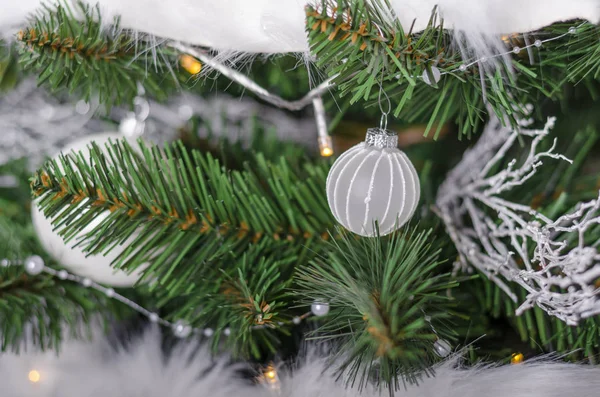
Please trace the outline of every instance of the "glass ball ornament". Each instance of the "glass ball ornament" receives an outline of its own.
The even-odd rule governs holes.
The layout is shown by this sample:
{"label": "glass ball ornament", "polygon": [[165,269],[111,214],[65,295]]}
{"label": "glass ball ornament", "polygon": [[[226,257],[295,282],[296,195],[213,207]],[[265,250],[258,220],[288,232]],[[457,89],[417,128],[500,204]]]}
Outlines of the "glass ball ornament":
{"label": "glass ball ornament", "polygon": [[[42,246],[51,257],[61,264],[64,268],[72,273],[82,277],[87,277],[96,282],[115,287],[128,287],[134,285],[141,277],[146,264],[129,273],[122,270],[115,269],[111,265],[122,252],[126,250],[135,238],[135,235],[126,240],[123,244],[116,246],[107,254],[88,255],[81,246],[75,246],[75,242],[65,242],[52,223],[53,218],[47,218],[38,205],[32,205],[31,211],[33,227]],[[77,152],[81,151],[85,159],[91,158],[89,146],[93,140],[102,150],[107,155],[105,145],[110,139],[114,142],[124,137],[120,134],[114,133],[104,133],[85,136],[72,142],[62,149],[62,154],[71,155],[73,151]],[[77,234],[78,238],[90,232],[105,218],[109,216],[111,212],[107,211],[90,222],[86,228]],[[130,141],[133,147],[137,147],[134,142]],[[82,209],[81,214],[85,213],[87,209]],[[54,159],[59,159],[57,154]]]}
{"label": "glass ball ornament", "polygon": [[437,339],[434,343],[433,347],[435,352],[439,357],[444,358],[448,356],[452,351],[452,346],[446,340],[442,339]]}
{"label": "glass ball ornament", "polygon": [[328,314],[330,309],[329,304],[325,302],[321,302],[315,301],[311,306],[311,312],[316,316],[324,316]]}
{"label": "glass ball ornament", "polygon": [[26,258],[24,264],[25,270],[28,274],[33,275],[37,275],[41,273],[44,269],[45,265],[44,260],[39,256],[36,255]]}
{"label": "glass ball ornament", "polygon": [[335,162],[329,172],[326,184],[327,195],[329,206],[336,220],[347,229],[362,236],[371,237],[377,235],[374,222],[377,221],[380,235],[389,234],[407,222],[414,215],[420,196],[420,183],[416,170],[406,155],[397,148],[398,136],[393,132],[379,128],[372,128],[367,131],[366,140],[356,145],[341,155]]}

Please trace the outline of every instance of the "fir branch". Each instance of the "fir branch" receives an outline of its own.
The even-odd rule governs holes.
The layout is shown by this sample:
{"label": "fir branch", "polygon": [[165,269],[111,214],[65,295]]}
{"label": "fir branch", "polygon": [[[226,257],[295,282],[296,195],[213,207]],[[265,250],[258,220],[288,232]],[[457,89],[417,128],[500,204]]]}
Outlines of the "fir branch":
{"label": "fir branch", "polygon": [[368,380],[374,380],[376,384],[382,384],[393,390],[398,389],[400,382],[417,382],[420,373],[430,365],[432,360],[432,346],[438,336],[449,337],[449,331],[441,324],[450,317],[449,299],[440,292],[456,285],[447,275],[435,274],[439,266],[438,253],[429,242],[432,236],[430,231],[420,232],[406,228],[401,232],[390,236],[356,240],[348,235],[331,243],[328,253],[314,260],[310,268],[298,270],[299,293],[306,298],[307,304],[317,301],[329,302],[331,309],[317,335],[324,334],[323,338],[342,338],[344,342],[338,354],[343,358],[339,370],[349,384],[358,383],[360,387],[365,386]]}
{"label": "fir branch", "polygon": [[157,146],[148,147],[140,143],[141,155],[124,141],[106,146],[106,152],[94,144],[90,150],[91,160],[81,153],[71,154],[49,162],[35,174],[31,184],[34,195],[41,198],[39,204],[46,216],[53,218],[59,232],[68,241],[72,241],[94,218],[102,221],[77,244],[83,244],[87,252],[94,254],[106,252],[129,238],[134,239],[113,265],[119,268],[133,269],[145,263],[151,263],[144,276],[158,279],[167,286],[170,294],[177,295],[183,287],[177,280],[187,280],[200,273],[215,260],[231,252],[240,254],[250,245],[266,239],[273,244],[284,243],[303,246],[305,251],[328,235],[325,231],[334,224],[324,194],[326,165],[305,164],[300,173],[293,172],[282,157],[276,164],[268,162],[258,153],[254,167],[242,171],[224,170],[213,156],[194,151],[189,152],[178,142],[161,151]]}
{"label": "fir branch", "polygon": [[[382,11],[391,7],[386,0],[365,1],[323,0],[316,6],[306,6],[307,19],[306,24],[312,53],[316,56],[317,62],[330,76],[337,76],[333,82],[339,87],[341,95],[350,97],[350,102],[365,101],[369,104],[377,104],[380,87],[390,96],[395,116],[410,122],[429,121],[425,134],[433,130],[437,134],[441,125],[448,121],[456,121],[462,134],[470,135],[485,120],[487,103],[492,112],[516,126],[518,115],[524,112],[516,103],[538,103],[541,98],[559,99],[563,84],[598,75],[599,65],[596,58],[599,28],[591,24],[579,24],[574,34],[545,43],[542,47],[533,50],[536,63],[530,63],[526,50],[514,55],[510,61],[496,63],[495,67],[482,65],[461,71],[459,66],[474,60],[464,60],[453,40],[460,40],[445,28],[434,9],[427,28],[420,32],[405,29],[394,16]],[[542,38],[555,37],[566,33],[574,25],[560,23],[530,34]],[[430,76],[433,65],[444,75],[439,84],[429,87],[421,77],[425,72]],[[523,46],[522,37],[506,37],[506,51]]]}
{"label": "fir branch", "polygon": [[[0,266],[0,341],[2,350],[13,349],[18,350],[24,340],[33,344],[40,349],[59,349],[60,343],[68,334],[81,336],[86,329],[85,324],[91,325],[92,320],[105,321],[120,317],[127,312],[126,308],[97,291],[85,288],[66,280],[60,280],[46,273],[33,276],[26,273],[22,265],[11,265],[7,267]],[[14,187],[6,188],[0,187],[0,260],[7,259],[12,263],[32,255],[41,255],[48,267],[60,268],[44,251],[39,244],[31,225],[29,191],[26,181],[27,165],[25,161],[19,160],[0,166],[0,177],[13,176],[18,184]]]}
{"label": "fir branch", "polygon": [[21,43],[20,60],[25,69],[30,69],[39,74],[38,80],[39,84],[47,84],[54,90],[65,88],[80,95],[88,102],[97,93],[101,102],[109,107],[114,103],[130,103],[139,92],[138,84],[142,86],[146,93],[160,99],[165,99],[170,87],[175,88],[178,84],[171,69],[176,59],[170,50],[157,47],[151,51],[140,48],[141,43],[126,31],[119,27],[119,20],[115,19],[110,29],[104,27],[100,17],[99,6],[93,8],[78,1],[75,13],[65,4],[60,3],[55,6],[43,5],[41,11],[31,18],[30,26],[17,33],[17,40]]}
{"label": "fir branch", "polygon": [[280,346],[281,336],[290,333],[292,297],[287,292],[292,279],[291,275],[295,266],[303,266],[307,261],[298,256],[299,247],[291,248],[282,242],[275,250],[268,241],[263,241],[258,244],[248,246],[246,251],[241,255],[227,255],[218,265],[206,270],[200,279],[194,280],[195,287],[168,304],[166,309],[175,308],[169,315],[173,318],[184,319],[193,325],[201,327],[208,325],[214,330],[212,345],[215,351],[225,347],[236,356],[258,358],[275,354]]}

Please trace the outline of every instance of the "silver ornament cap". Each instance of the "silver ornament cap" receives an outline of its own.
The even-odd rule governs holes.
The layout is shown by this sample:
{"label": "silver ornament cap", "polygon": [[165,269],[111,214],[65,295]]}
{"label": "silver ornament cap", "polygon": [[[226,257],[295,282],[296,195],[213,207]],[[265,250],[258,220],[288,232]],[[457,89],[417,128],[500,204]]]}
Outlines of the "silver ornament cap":
{"label": "silver ornament cap", "polygon": [[34,255],[29,257],[25,259],[24,266],[26,272],[31,275],[37,275],[44,271],[45,265],[44,260],[39,256],[38,255]]}
{"label": "silver ornament cap", "polygon": [[381,149],[386,148],[397,148],[398,144],[398,136],[395,132],[387,130],[380,128],[369,128],[367,132],[365,141],[367,146],[376,147]]}

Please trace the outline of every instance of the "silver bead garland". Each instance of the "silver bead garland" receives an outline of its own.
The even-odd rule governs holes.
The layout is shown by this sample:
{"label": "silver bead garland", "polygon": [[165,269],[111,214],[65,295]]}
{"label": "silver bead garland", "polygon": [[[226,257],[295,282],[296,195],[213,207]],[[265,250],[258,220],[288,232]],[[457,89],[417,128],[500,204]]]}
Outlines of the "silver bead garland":
{"label": "silver bead garland", "polygon": [[[43,273],[49,274],[62,280],[69,280],[78,283],[86,288],[91,288],[103,293],[109,298],[117,300],[124,304],[133,310],[147,317],[150,322],[160,324],[164,326],[170,327],[174,335],[179,338],[185,338],[192,334],[202,335],[207,338],[213,336],[215,331],[211,328],[198,329],[194,328],[183,320],[179,320],[172,322],[162,319],[159,315],[144,308],[133,301],[119,294],[112,288],[108,288],[96,283],[88,277],[83,277],[70,273],[65,270],[55,270],[45,266],[45,261],[39,256],[33,255],[28,257],[24,261],[18,260],[10,260],[6,258],[0,259],[0,267],[22,266],[27,273],[33,276]],[[329,305],[326,302],[318,307],[317,312],[329,312]],[[300,317],[294,317],[292,323],[296,325],[300,324],[303,319],[311,313],[308,313]],[[226,336],[231,336],[231,328],[225,328],[222,333]],[[259,329],[265,326],[254,326],[253,329]],[[280,321],[278,325],[284,325]]]}

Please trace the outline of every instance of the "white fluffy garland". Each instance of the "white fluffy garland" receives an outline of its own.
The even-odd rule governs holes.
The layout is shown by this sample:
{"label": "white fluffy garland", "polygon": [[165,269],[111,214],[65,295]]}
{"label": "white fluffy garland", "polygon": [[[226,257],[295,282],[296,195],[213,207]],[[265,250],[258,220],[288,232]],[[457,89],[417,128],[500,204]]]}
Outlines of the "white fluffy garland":
{"label": "white fluffy garland", "polygon": [[[285,52],[308,52],[308,46],[306,38],[304,5],[320,0],[135,0],[85,0],[91,4],[100,4],[105,16],[120,15],[124,27],[161,37],[222,50],[230,50],[242,52],[280,53]],[[600,6],[597,0],[426,0],[389,0],[404,27],[409,26],[415,21],[415,30],[421,30],[427,25],[433,9],[437,4],[441,16],[445,19],[445,26],[465,33],[475,47],[486,44],[480,36],[497,36],[503,33],[526,32],[545,26],[557,21],[581,18],[596,22],[600,19]],[[21,24],[28,14],[34,12],[43,0],[0,0],[0,31],[13,28]]]}
{"label": "white fluffy garland", "polygon": [[[72,340],[65,343],[59,357],[53,352],[44,353],[23,351],[19,354],[8,353],[0,354],[0,388],[3,397],[189,397],[226,397],[230,396],[269,397],[273,396],[298,397],[324,396],[331,397],[377,397],[383,394],[374,389],[346,389],[327,369],[324,359],[310,358],[291,372],[279,370],[279,388],[276,392],[265,386],[256,386],[241,378],[237,370],[241,366],[229,365],[227,357],[213,358],[205,347],[193,342],[182,342],[166,357],[162,351],[160,333],[153,329],[127,347],[115,348],[101,338],[92,343]],[[450,361],[437,367],[435,377],[423,379],[420,385],[396,392],[397,397],[585,397],[597,395],[600,388],[600,368],[547,361],[534,361],[518,365],[496,366],[484,366],[468,369],[457,369],[455,357]],[[35,384],[28,379],[32,370],[38,371],[39,381]]]}

